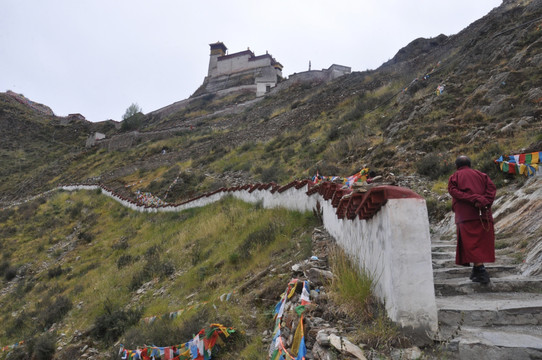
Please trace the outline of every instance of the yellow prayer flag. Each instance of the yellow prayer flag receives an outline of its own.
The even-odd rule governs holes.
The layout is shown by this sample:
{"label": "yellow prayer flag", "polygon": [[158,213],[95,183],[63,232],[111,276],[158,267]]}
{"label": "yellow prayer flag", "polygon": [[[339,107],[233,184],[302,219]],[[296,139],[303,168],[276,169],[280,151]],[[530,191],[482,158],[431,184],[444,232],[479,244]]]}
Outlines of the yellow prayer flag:
{"label": "yellow prayer flag", "polygon": [[215,323],[210,325],[213,327],[217,327],[221,330],[225,337],[229,337],[231,335],[228,332],[226,327],[220,324]]}
{"label": "yellow prayer flag", "polygon": [[303,315],[301,315],[298,325],[295,332],[291,348],[291,353],[292,351],[293,356],[297,356],[298,350],[299,350],[299,346],[304,335],[303,326]]}
{"label": "yellow prayer flag", "polygon": [[531,162],[531,164],[535,164],[539,163],[539,152],[534,152],[530,155],[532,155]]}
{"label": "yellow prayer flag", "polygon": [[292,297],[294,295],[298,282],[295,282],[294,286],[293,286],[288,295],[288,299]]}
{"label": "yellow prayer flag", "polygon": [[192,356],[190,354],[190,349],[186,350],[185,352],[181,353],[180,352],[180,356],[186,356],[184,357],[188,356]]}

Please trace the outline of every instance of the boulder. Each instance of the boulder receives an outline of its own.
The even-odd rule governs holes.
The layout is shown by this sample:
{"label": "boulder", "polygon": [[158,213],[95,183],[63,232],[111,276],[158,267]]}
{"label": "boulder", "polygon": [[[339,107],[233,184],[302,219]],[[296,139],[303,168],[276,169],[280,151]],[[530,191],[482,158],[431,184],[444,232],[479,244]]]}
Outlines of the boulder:
{"label": "boulder", "polygon": [[534,88],[530,90],[529,90],[527,94],[527,97],[530,101],[535,102],[542,100],[542,89],[540,88]]}
{"label": "boulder", "polygon": [[316,360],[331,360],[336,359],[336,357],[331,355],[329,351],[317,343],[315,343],[312,349],[313,358]]}
{"label": "boulder", "polygon": [[422,357],[422,351],[417,347],[411,347],[413,348],[401,349],[397,349],[393,350],[391,354],[391,358],[395,360],[410,360],[421,359]]}
{"label": "boulder", "polygon": [[309,280],[312,284],[318,286],[332,280],[333,277],[333,273],[329,271],[316,268],[311,268],[306,270],[305,270],[304,274]]}
{"label": "boulder", "polygon": [[513,134],[516,130],[517,132],[517,125],[513,122],[507,125],[506,125],[500,129],[500,132],[504,134]]}
{"label": "boulder", "polygon": [[321,345],[327,347],[331,344],[330,343],[329,335],[326,330],[320,330],[317,335],[316,338],[316,342]]}
{"label": "boulder", "polygon": [[340,337],[334,334],[330,334],[329,337],[330,344],[339,351],[346,354],[353,356],[357,359],[362,360],[367,360],[363,352],[360,348],[349,341],[346,338]]}

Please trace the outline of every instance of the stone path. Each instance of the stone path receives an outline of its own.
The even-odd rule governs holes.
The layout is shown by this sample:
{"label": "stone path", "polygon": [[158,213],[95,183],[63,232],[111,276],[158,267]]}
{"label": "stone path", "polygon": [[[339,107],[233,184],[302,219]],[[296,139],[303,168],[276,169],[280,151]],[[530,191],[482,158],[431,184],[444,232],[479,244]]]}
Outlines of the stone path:
{"label": "stone path", "polygon": [[470,282],[469,277],[471,268],[454,265],[455,253],[455,240],[446,241],[435,238],[432,242],[432,253],[435,289],[440,330],[439,337],[448,359],[542,359],[542,278],[521,276],[519,269],[519,264],[515,264],[512,258],[497,252],[497,261],[493,264],[485,264],[492,281],[486,285]]}

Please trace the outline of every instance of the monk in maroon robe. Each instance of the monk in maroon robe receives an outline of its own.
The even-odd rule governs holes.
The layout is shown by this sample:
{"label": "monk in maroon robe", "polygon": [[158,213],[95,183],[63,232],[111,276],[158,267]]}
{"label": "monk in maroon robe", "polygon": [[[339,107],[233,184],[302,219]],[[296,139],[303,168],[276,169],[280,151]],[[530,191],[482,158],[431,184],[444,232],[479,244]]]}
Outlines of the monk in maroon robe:
{"label": "monk in maroon robe", "polygon": [[491,209],[496,193],[496,187],[487,175],[477,170],[471,169],[470,159],[466,156],[459,156],[456,161],[457,171],[449,177],[448,191],[452,197],[452,208],[455,214],[455,220],[457,232],[456,264],[468,266],[473,262],[473,269],[470,277],[473,282],[489,283],[489,275],[484,267],[484,263],[495,261],[494,234],[493,219]]}

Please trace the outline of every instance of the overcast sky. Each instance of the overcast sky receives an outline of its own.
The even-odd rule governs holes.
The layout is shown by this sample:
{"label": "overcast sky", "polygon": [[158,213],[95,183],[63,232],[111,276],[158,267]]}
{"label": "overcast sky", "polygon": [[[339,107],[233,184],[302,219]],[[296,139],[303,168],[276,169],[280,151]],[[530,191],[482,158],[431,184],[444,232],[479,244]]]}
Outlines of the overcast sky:
{"label": "overcast sky", "polygon": [[257,56],[269,52],[284,66],[283,76],[306,70],[311,60],[313,70],[327,68],[334,63],[349,66],[355,71],[374,69],[395,55],[399,49],[418,37],[435,37],[442,33],[448,35],[457,33],[501,4],[501,0],[277,0],[273,1],[235,0],[0,0],[0,91],[12,90],[49,107],[59,116],[81,112],[89,121],[120,120],[129,104],[136,103],[147,113],[188,97],[201,85],[207,73],[210,42],[223,41],[231,54],[250,48]]}

